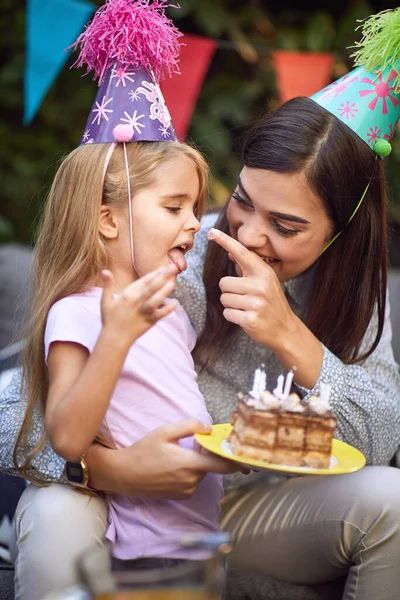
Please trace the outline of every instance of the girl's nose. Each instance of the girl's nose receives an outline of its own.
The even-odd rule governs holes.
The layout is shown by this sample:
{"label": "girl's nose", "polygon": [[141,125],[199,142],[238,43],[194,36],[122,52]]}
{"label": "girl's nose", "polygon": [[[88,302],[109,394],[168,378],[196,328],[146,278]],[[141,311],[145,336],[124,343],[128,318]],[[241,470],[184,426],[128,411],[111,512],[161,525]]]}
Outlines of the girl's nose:
{"label": "girl's nose", "polygon": [[200,230],[201,226],[199,221],[197,217],[193,214],[189,220],[187,224],[187,229],[192,230],[196,233]]}

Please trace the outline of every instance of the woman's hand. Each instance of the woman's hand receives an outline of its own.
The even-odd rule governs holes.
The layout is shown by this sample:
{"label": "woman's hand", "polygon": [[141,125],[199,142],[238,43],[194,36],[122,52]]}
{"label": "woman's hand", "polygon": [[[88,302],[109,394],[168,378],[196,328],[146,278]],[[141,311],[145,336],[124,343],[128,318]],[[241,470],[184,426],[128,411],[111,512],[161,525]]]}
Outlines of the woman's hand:
{"label": "woman's hand", "polygon": [[250,251],[237,241],[219,230],[211,229],[209,233],[209,239],[213,240],[229,252],[230,256],[239,266],[242,272],[242,277],[225,277],[220,280],[221,302],[225,308],[223,314],[227,320],[238,325],[253,339],[271,349],[287,370],[296,367],[295,382],[306,388],[313,388],[320,374],[323,360],[323,348],[321,343],[300,319],[292,311],[284,294],[280,283],[273,269],[268,265],[255,253]]}
{"label": "woman's hand", "polygon": [[178,270],[175,266],[171,265],[166,267],[162,267],[144,276],[127,286],[118,296],[114,297],[113,282],[113,274],[107,270],[102,270],[103,292],[101,302],[101,311],[103,328],[117,334],[120,342],[130,347],[132,343],[155,324],[159,320],[174,311],[178,303],[175,299],[163,305],[166,298],[171,294],[174,289]]}
{"label": "woman's hand", "polygon": [[223,314],[227,320],[240,326],[251,338],[275,351],[284,344],[284,340],[295,332],[298,326],[298,319],[291,309],[286,299],[279,281],[273,269],[267,264],[255,253],[246,248],[236,240],[221,231],[212,229],[209,234],[209,238],[217,243],[225,249],[239,266],[242,272],[242,277],[225,277],[220,280],[221,302],[225,308]]}
{"label": "woman's hand", "polygon": [[191,419],[161,426],[148,434],[138,442],[127,448],[112,451],[99,445],[92,446],[86,454],[90,476],[89,486],[127,496],[166,499],[185,499],[193,495],[199,483],[208,472],[227,474],[240,470],[237,464],[210,454],[205,455],[183,448],[179,444],[179,439],[194,435],[196,433],[210,433],[211,427],[193,419]]}

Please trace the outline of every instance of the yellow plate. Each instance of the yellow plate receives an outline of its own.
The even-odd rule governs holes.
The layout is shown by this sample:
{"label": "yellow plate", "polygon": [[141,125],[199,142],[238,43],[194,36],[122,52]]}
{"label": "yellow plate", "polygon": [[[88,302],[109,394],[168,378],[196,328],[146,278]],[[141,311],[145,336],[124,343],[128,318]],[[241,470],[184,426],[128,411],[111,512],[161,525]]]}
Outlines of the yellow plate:
{"label": "yellow plate", "polygon": [[361,469],[366,463],[365,457],[360,451],[346,443],[335,439],[333,441],[331,464],[329,468],[318,469],[309,467],[300,467],[290,466],[249,459],[233,454],[229,448],[227,439],[232,429],[232,425],[226,423],[222,424],[214,425],[210,434],[196,434],[195,437],[199,444],[209,451],[220,456],[234,461],[246,466],[291,474],[302,475],[334,475],[351,473]]}

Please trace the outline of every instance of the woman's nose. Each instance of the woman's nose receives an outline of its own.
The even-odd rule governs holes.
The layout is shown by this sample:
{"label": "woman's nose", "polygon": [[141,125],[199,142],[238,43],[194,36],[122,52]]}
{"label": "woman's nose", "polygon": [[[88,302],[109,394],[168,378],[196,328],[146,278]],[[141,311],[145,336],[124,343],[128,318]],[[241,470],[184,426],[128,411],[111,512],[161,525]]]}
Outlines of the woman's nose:
{"label": "woman's nose", "polygon": [[260,224],[250,220],[248,220],[241,224],[241,225],[238,229],[237,237],[239,242],[247,248],[250,249],[257,249],[262,248],[268,244],[268,236],[265,228]]}

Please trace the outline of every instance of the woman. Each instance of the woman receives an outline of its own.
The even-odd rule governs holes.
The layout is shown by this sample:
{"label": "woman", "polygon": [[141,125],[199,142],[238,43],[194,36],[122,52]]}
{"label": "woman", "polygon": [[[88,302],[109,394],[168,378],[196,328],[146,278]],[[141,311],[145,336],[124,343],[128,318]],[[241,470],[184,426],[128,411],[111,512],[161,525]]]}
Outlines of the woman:
{"label": "woman", "polygon": [[[221,513],[221,526],[236,536],[230,567],[250,570],[297,584],[314,584],[346,576],[344,599],[396,599],[400,583],[397,556],[400,540],[400,471],[386,466],[400,443],[400,379],[390,346],[391,331],[386,286],[387,251],[383,163],[349,128],[310,99],[300,98],[290,101],[256,125],[246,137],[243,152],[244,165],[229,203],[215,224],[217,215],[207,215],[189,258],[189,267],[177,294],[200,335],[196,352],[200,387],[215,422],[227,422],[236,403],[236,392],[249,390],[255,366],[264,361],[271,388],[281,371],[296,365],[295,385],[305,399],[317,389],[321,380],[332,385],[331,405],[337,416],[337,437],[361,449],[371,466],[351,475],[331,477],[305,477],[271,482],[260,473],[229,475]],[[16,570],[20,599],[39,597],[54,586],[74,582],[73,558],[92,542],[101,543],[106,526],[103,500],[75,494],[67,485],[26,489],[17,513],[18,556]],[[195,433],[198,423],[186,422],[161,427],[130,448],[115,450],[93,445],[86,454],[90,487],[133,496],[179,498],[190,496],[206,470],[227,471],[224,465],[204,457],[176,451],[176,439]],[[47,450],[35,466],[49,477],[51,459],[56,477],[61,467]],[[0,435],[11,447],[11,426],[16,414],[9,408]],[[367,191],[355,217],[348,221],[367,186]],[[208,242],[207,234],[214,225],[223,233],[210,233],[216,243]],[[324,251],[332,238],[340,232],[336,240]]]}

